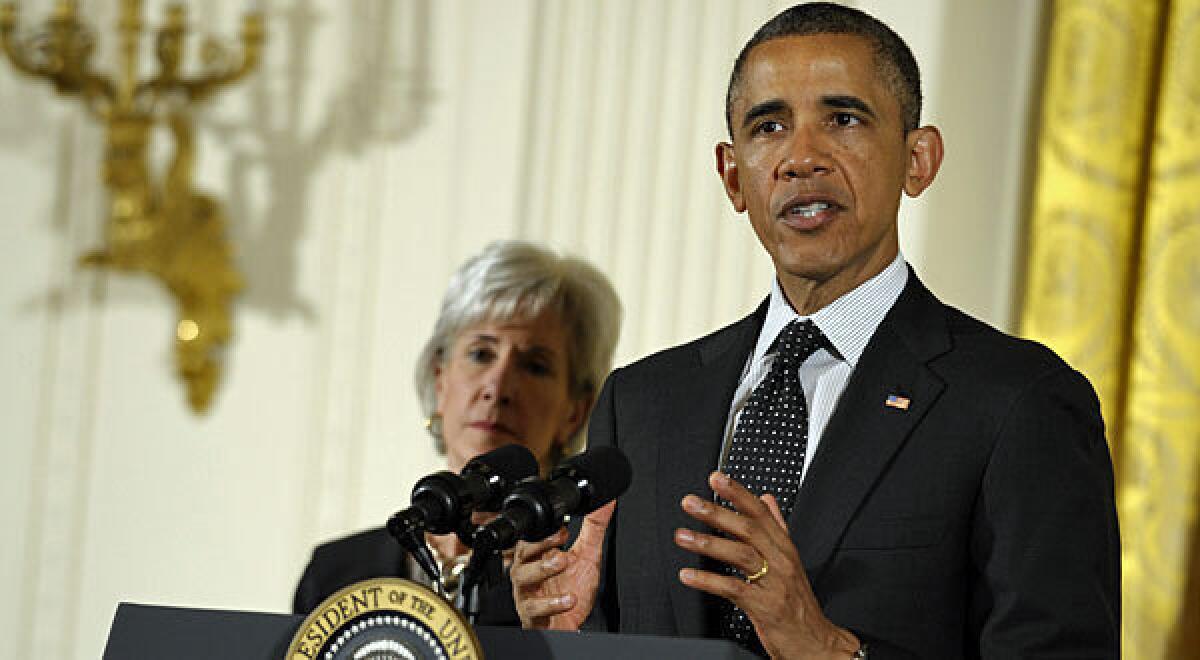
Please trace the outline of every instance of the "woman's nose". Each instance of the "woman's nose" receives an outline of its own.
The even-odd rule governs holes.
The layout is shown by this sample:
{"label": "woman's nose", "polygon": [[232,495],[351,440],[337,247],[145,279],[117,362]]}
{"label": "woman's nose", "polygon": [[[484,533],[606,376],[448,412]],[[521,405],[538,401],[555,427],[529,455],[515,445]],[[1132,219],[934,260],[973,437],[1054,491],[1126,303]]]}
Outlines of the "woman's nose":
{"label": "woman's nose", "polygon": [[516,390],[516,375],[517,367],[516,360],[509,357],[502,357],[493,364],[491,369],[487,372],[483,386],[483,396],[485,400],[506,404],[511,403]]}

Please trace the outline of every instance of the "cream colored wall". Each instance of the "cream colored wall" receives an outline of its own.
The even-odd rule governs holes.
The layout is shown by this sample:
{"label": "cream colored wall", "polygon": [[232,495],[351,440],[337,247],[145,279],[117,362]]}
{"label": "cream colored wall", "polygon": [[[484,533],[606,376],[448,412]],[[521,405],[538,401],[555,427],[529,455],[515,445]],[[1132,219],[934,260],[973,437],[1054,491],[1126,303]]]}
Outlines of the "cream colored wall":
{"label": "cream colored wall", "polygon": [[[744,221],[729,210],[712,169],[712,145],[722,137],[722,88],[737,47],[782,1],[670,0],[456,0],[267,1],[269,42],[264,70],[226,93],[200,116],[200,185],[224,200],[248,285],[238,304],[226,371],[211,413],[199,418],[188,412],[171,363],[172,303],[146,278],[79,270],[73,259],[97,241],[103,196],[97,177],[102,134],[74,103],[0,65],[0,221],[2,338],[0,512],[0,636],[17,657],[96,658],[119,600],[283,612],[310,549],[317,540],[376,523],[404,504],[413,479],[439,465],[420,426],[410,380],[413,361],[448,275],[462,259],[496,237],[530,237],[585,255],[609,272],[627,306],[618,364],[712,329],[750,310],[769,287],[770,267]],[[915,48],[927,81],[927,118],[943,127],[949,151],[941,179],[924,199],[904,207],[904,250],[928,283],[948,300],[1008,327],[1027,102],[1038,12],[1037,2],[859,2],[892,23]],[[233,34],[242,1],[192,2],[203,30]],[[115,3],[82,3],[109,44]],[[49,1],[23,3],[26,16],[43,16]]]}

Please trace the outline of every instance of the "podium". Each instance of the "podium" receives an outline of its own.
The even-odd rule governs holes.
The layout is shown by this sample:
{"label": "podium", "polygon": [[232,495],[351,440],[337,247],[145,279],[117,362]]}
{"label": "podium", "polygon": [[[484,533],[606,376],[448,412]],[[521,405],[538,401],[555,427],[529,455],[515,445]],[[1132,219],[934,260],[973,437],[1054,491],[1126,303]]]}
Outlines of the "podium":
{"label": "podium", "polygon": [[[292,636],[303,620],[304,616],[185,608],[121,603],[117,609],[102,660],[146,660],[166,658],[177,660],[209,660],[213,658],[228,660],[279,660],[283,658]],[[488,660],[552,660],[556,659],[609,660],[616,658],[654,658],[664,660],[753,660],[757,658],[729,641],[630,635],[549,631],[527,631],[515,628],[479,626],[476,632]]]}

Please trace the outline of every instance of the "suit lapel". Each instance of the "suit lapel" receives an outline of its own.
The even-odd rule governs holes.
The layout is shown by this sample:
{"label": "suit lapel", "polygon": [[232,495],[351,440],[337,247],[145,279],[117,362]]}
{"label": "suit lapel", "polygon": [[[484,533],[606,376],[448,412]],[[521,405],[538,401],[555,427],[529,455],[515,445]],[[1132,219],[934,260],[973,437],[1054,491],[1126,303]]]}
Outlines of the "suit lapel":
{"label": "suit lapel", "polygon": [[[926,367],[927,362],[951,347],[941,306],[910,271],[909,280],[903,293],[871,339],[844,390],[823,435],[788,523],[801,558],[813,578],[823,567],[854,514],[893,457],[943,390],[944,383]],[[888,396],[894,394],[909,399],[907,410],[884,405]]]}
{"label": "suit lapel", "polygon": [[751,352],[768,307],[765,301],[753,314],[697,344],[695,369],[677,376],[679,387],[672,391],[666,409],[673,411],[671,436],[660,439],[656,528],[672,535],[663,540],[665,568],[678,634],[685,636],[703,636],[706,632],[706,601],[713,598],[683,585],[675,578],[681,568],[699,566],[698,556],[680,549],[673,541],[674,529],[682,527],[697,528],[697,522],[681,510],[680,502],[689,493],[711,499],[713,494],[707,483],[707,478],[717,465],[730,403],[748,356]]}

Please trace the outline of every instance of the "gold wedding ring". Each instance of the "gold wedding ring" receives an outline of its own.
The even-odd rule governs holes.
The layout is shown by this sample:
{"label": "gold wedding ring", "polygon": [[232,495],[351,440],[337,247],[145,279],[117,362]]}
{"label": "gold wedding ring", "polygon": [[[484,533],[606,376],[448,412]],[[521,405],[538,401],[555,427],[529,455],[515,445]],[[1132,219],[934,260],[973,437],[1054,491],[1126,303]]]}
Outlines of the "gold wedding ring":
{"label": "gold wedding ring", "polygon": [[762,567],[756,572],[746,576],[745,581],[747,583],[753,583],[767,574],[768,570],[768,561],[763,557]]}

